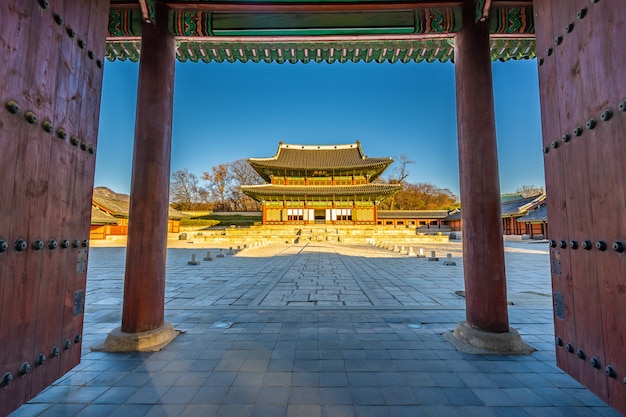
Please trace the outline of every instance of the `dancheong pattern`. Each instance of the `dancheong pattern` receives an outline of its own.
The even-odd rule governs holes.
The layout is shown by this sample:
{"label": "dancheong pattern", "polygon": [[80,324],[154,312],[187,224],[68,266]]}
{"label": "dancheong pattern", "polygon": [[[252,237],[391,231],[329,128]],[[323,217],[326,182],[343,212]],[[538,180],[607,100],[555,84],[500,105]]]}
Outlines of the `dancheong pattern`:
{"label": "dancheong pattern", "polygon": [[458,31],[462,25],[462,17],[459,9],[427,8],[429,9],[419,9],[415,11],[415,33],[449,33]]}
{"label": "dancheong pattern", "polygon": [[199,11],[195,12],[188,12],[170,13],[170,25],[171,33],[176,36],[207,36],[207,34],[211,34],[210,20],[211,14],[208,12]]}
{"label": "dancheong pattern", "polygon": [[514,7],[510,8],[494,8],[490,16],[490,33],[504,34],[535,33],[533,14],[533,8],[523,8]]}
{"label": "dancheong pattern", "polygon": [[[279,63],[316,62],[419,62],[450,61],[454,59],[454,35],[462,26],[460,7],[434,8],[423,7],[380,15],[383,20],[388,19],[381,27],[371,26],[357,28],[361,32],[352,32],[362,36],[346,36],[342,27],[307,28],[285,25],[280,16],[262,16],[271,23],[278,22],[276,29],[267,29],[266,22],[255,28],[242,28],[241,22],[250,22],[250,14],[242,14],[242,21],[237,21],[239,15],[235,13],[214,12],[206,10],[186,11],[177,9],[170,11],[168,24],[171,34],[177,38],[177,59],[182,62],[275,62]],[[535,56],[533,7],[492,7],[489,16],[489,25],[492,36],[492,60],[528,59]],[[118,60],[138,61],[139,57],[142,15],[139,9],[117,9],[112,1],[109,19],[106,58],[111,61]],[[378,22],[378,14],[359,21],[365,23]],[[318,23],[324,21],[314,13],[307,17]],[[331,35],[337,39],[315,37],[321,34]],[[216,18],[219,22],[219,28],[213,25]],[[383,40],[375,39],[378,35],[387,39]],[[298,23],[298,16],[292,21]]]}
{"label": "dancheong pattern", "polygon": [[120,10],[111,10],[109,14],[108,33],[107,39],[122,37],[132,37],[141,36],[141,22],[142,18],[140,10],[136,9],[124,9]]}

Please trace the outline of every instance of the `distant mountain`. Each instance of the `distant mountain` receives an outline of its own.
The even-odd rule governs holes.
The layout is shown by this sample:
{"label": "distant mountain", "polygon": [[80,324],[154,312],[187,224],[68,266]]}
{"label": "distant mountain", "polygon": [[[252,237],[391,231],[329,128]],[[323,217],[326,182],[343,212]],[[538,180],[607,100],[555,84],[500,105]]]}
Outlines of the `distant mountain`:
{"label": "distant mountain", "polygon": [[117,201],[121,201],[130,202],[130,195],[117,193],[106,187],[102,186],[94,188],[94,198]]}
{"label": "distant mountain", "polygon": [[[117,193],[106,187],[102,186],[94,188],[93,197],[93,204],[97,206],[101,209],[117,217],[128,217],[129,213],[130,195]],[[171,219],[179,219],[187,217],[189,216],[171,207],[169,207],[169,213],[168,217]]]}

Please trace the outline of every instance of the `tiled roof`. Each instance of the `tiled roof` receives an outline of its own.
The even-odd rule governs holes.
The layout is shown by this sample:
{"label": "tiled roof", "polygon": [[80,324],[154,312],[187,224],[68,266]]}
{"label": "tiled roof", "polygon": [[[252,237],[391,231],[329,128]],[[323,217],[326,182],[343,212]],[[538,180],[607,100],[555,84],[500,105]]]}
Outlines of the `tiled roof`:
{"label": "tiled roof", "polygon": [[378,210],[378,218],[395,218],[408,219],[412,218],[427,219],[442,219],[448,217],[449,211],[447,210]]}
{"label": "tiled roof", "polygon": [[286,144],[280,143],[278,150],[275,156],[268,158],[250,158],[248,162],[255,167],[264,168],[283,168],[287,169],[310,170],[355,169],[387,167],[394,161],[390,158],[371,158],[364,155],[359,142],[354,144],[342,145],[302,145]]}
{"label": "tiled roof", "polygon": [[97,207],[101,211],[106,212],[112,216],[119,217],[128,217],[129,213],[129,201],[122,201],[109,199],[94,195],[93,198],[92,204]]}
{"label": "tiled roof", "polygon": [[457,211],[452,212],[447,216],[443,219],[446,221],[462,220],[460,219],[462,219],[460,210],[455,210]]}
{"label": "tiled roof", "polygon": [[547,222],[547,206],[544,204],[537,208],[538,209],[533,210],[526,215],[517,219],[520,222]]}
{"label": "tiled roof", "polygon": [[501,208],[502,216],[511,216],[524,214],[524,213],[535,205],[545,200],[545,194],[540,194],[529,197],[516,199],[517,200],[507,201],[502,203]]}
{"label": "tiled roof", "polygon": [[350,185],[344,186],[289,186],[265,184],[259,185],[241,186],[241,190],[248,195],[265,196],[304,196],[350,196],[355,195],[359,196],[368,195],[391,195],[401,188],[400,184],[377,184]]}
{"label": "tiled roof", "polygon": [[[521,215],[545,202],[546,194],[540,194],[529,197],[520,197],[511,201],[507,199],[501,203],[501,213],[502,217]],[[455,220],[459,220],[462,218],[460,208],[459,211],[449,214],[444,220],[448,221]]]}
{"label": "tiled roof", "polygon": [[91,222],[92,225],[97,225],[116,224],[118,223],[118,219],[92,205]]}

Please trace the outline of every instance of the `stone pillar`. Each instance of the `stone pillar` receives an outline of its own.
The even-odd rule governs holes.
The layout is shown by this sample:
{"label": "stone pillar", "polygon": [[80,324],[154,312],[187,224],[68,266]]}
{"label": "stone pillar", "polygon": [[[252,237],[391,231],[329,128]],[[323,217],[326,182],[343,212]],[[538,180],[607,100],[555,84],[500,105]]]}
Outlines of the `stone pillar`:
{"label": "stone pillar", "polygon": [[175,60],[175,41],[168,31],[167,7],[157,2],[156,24],[143,23],[137,99],[137,103],[128,236],[122,319],[121,328],[115,330],[108,336],[103,349],[110,351],[134,351],[157,350],[169,342],[177,335],[171,324],[164,322],[164,306],[168,212],[174,82]]}
{"label": "stone pillar", "polygon": [[[492,334],[502,334],[508,339],[512,332],[509,328],[500,199],[491,62],[488,21],[475,23],[475,9],[473,0],[465,0],[463,7],[464,24],[455,41],[455,67],[460,181],[465,289],[466,295],[466,321],[459,324],[454,334],[458,339],[475,347],[488,350],[502,350],[488,340]],[[507,343],[504,350],[513,352],[515,348]]]}

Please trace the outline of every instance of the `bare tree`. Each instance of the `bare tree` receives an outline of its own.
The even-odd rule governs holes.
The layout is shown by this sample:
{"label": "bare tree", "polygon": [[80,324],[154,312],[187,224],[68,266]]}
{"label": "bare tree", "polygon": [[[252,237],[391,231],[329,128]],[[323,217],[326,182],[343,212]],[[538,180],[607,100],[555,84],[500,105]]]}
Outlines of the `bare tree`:
{"label": "bare tree", "polygon": [[240,187],[243,185],[252,185],[265,183],[260,176],[251,166],[246,159],[239,159],[228,164],[231,180],[229,193],[236,210],[249,211],[256,211],[261,210],[260,203],[241,192]]}
{"label": "bare tree", "polygon": [[[170,194],[173,207],[183,210],[199,210],[214,209],[226,211],[234,210],[241,211],[257,211],[261,209],[260,203],[241,192],[240,185],[251,185],[265,183],[260,176],[244,158],[232,162],[220,164],[203,173],[200,179],[186,169],[173,172],[170,187]],[[200,186],[200,180],[208,181],[205,186]]]}
{"label": "bare tree", "polygon": [[248,162],[246,159],[239,159],[228,164],[230,172],[234,182],[239,185],[249,185],[260,184],[264,183],[263,179],[260,176]]}
{"label": "bare tree", "polygon": [[[414,183],[405,182],[402,189],[396,193],[394,202],[396,210],[426,210],[449,209],[457,207],[458,205],[457,197],[448,189],[442,189],[428,183]],[[387,209],[391,210],[391,198],[381,202],[380,209]]]}
{"label": "bare tree", "polygon": [[[404,182],[409,175],[410,175],[410,171],[408,169],[408,165],[414,163],[415,161],[409,159],[408,155],[402,154],[393,158],[395,158],[395,164],[397,164],[394,168],[391,175],[389,177],[389,183],[398,184],[405,185]],[[390,210],[394,210],[395,204],[395,193],[390,199],[389,203],[390,205]]]}
{"label": "bare tree", "polygon": [[210,182],[210,190],[211,190],[213,199],[217,202],[217,208],[221,210],[228,210],[227,203],[226,205],[228,187],[230,178],[228,164],[220,164],[220,165],[212,167],[211,171],[203,173],[202,179]]}
{"label": "bare tree", "polygon": [[524,185],[522,186],[515,191],[520,194],[524,197],[529,197],[541,194],[545,192],[543,186],[528,185]]}
{"label": "bare tree", "polygon": [[410,175],[410,171],[408,169],[408,165],[415,163],[415,161],[409,159],[408,155],[402,154],[393,158],[395,158],[395,166],[392,172],[389,176],[389,183],[403,183],[408,176]]}
{"label": "bare tree", "polygon": [[200,208],[200,205],[207,203],[206,198],[207,191],[199,185],[199,180],[197,176],[186,169],[175,171],[172,175],[172,179],[170,185],[170,201],[174,204],[176,208],[184,210],[196,210]]}

